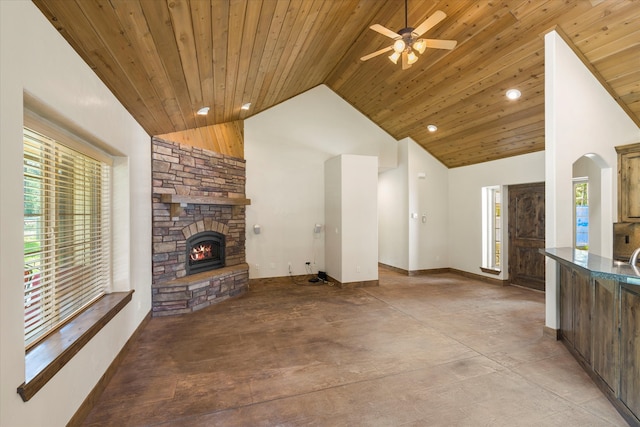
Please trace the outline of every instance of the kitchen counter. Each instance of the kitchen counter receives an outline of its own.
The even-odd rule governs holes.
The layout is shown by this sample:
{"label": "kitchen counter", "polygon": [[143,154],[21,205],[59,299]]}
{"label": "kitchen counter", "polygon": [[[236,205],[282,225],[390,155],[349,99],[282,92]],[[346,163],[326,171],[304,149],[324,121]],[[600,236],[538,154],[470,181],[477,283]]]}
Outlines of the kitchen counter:
{"label": "kitchen counter", "polygon": [[640,267],[571,248],[546,248],[539,251],[557,262],[556,267],[559,325],[558,335],[567,348],[631,426],[640,426],[640,330],[640,277]]}
{"label": "kitchen counter", "polygon": [[579,250],[571,248],[564,247],[562,248],[547,248],[539,250],[541,253],[561,263],[568,263],[578,267],[589,271],[594,278],[610,279],[629,284],[636,285],[640,285],[640,267],[636,266],[632,266],[625,262],[618,261],[596,255],[583,250]]}

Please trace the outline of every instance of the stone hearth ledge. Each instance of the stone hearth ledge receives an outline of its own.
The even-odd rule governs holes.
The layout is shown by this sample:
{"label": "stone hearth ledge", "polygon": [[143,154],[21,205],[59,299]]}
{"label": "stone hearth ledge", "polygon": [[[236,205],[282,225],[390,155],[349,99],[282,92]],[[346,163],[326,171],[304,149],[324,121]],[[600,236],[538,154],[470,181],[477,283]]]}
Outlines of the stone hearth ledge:
{"label": "stone hearth ledge", "polygon": [[249,264],[244,263],[182,277],[165,282],[152,285],[152,315],[156,317],[161,316],[176,315],[190,313],[220,302],[230,298],[242,295],[248,291]]}

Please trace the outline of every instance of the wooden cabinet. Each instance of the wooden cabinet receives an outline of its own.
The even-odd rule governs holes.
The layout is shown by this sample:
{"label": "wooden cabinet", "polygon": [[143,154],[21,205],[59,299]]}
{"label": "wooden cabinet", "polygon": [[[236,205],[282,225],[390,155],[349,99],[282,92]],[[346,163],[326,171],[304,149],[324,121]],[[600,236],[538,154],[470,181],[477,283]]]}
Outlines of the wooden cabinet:
{"label": "wooden cabinet", "polygon": [[591,316],[592,294],[589,273],[562,265],[560,265],[560,327],[562,336],[572,347],[576,351],[583,357],[585,361],[590,362],[591,356]]}
{"label": "wooden cabinet", "polygon": [[616,147],[618,155],[618,216],[619,222],[640,222],[640,143],[636,143],[628,145]]}
{"label": "wooden cabinet", "polygon": [[574,329],[573,320],[574,312],[573,308],[574,306],[572,273],[572,269],[562,264],[558,264],[560,286],[559,291],[560,319],[560,332],[564,340],[572,345],[574,344]]}
{"label": "wooden cabinet", "polygon": [[[640,274],[619,273],[620,268],[610,259],[568,248],[545,249],[544,254],[557,262],[556,271],[559,318],[559,336],[569,351],[631,426],[640,427],[640,285],[636,284]],[[622,271],[631,271],[623,267]],[[599,270],[592,270],[592,265]]]}
{"label": "wooden cabinet", "polygon": [[616,303],[619,299],[619,289],[618,282],[614,280],[595,278],[594,283],[592,329],[593,333],[592,358],[592,365],[594,370],[608,386],[612,392],[617,393],[617,380],[619,373],[619,338],[618,334],[619,322],[619,311]]}
{"label": "wooden cabinet", "polygon": [[584,359],[587,363],[591,363],[591,345],[592,341],[591,320],[592,293],[590,277],[590,273],[575,269],[572,271],[572,277],[574,292],[574,314],[573,318],[574,326],[574,346],[576,350]]}
{"label": "wooden cabinet", "polygon": [[590,271],[567,264],[558,264],[560,335],[566,346],[599,386],[607,394],[630,425],[640,426],[640,286],[626,284],[616,280],[592,275]]}
{"label": "wooden cabinet", "polygon": [[640,419],[640,287],[631,285],[622,284],[620,292],[621,294],[620,299],[621,303],[620,308],[620,336],[621,344],[620,349],[621,355],[620,374],[620,388],[619,399]]}

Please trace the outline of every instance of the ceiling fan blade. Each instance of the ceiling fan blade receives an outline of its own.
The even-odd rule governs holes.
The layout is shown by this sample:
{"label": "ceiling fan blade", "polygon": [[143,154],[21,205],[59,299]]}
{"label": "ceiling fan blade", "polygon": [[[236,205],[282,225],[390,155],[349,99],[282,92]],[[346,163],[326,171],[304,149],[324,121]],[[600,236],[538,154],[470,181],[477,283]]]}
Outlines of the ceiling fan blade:
{"label": "ceiling fan blade", "polygon": [[447,49],[451,50],[452,49],[457,45],[457,41],[455,40],[450,40],[430,39],[424,39],[425,43],[428,48]]}
{"label": "ceiling fan blade", "polygon": [[421,24],[412,31],[418,37],[420,36],[437,24],[443,20],[447,16],[443,11],[438,10],[429,17]]}
{"label": "ceiling fan blade", "polygon": [[398,33],[394,32],[379,24],[375,24],[369,27],[369,28],[377,32],[390,38],[395,39],[399,38],[400,36]]}
{"label": "ceiling fan blade", "polygon": [[391,46],[384,48],[364,56],[359,59],[364,62],[365,61],[389,51],[390,51],[394,48]]}
{"label": "ceiling fan blade", "polygon": [[408,55],[406,51],[403,51],[402,54],[402,70],[405,70],[411,67],[411,64],[408,63]]}

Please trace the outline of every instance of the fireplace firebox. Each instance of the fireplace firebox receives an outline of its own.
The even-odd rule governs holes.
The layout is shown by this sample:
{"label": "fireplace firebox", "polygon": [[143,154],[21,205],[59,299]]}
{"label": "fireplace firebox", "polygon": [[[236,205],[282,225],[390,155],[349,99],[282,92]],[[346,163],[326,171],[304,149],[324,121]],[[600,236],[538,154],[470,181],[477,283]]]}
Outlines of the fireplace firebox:
{"label": "fireplace firebox", "polygon": [[205,231],[194,235],[188,238],[186,242],[186,259],[185,263],[186,273],[188,275],[224,267],[225,265],[225,236],[221,233],[210,231]]}

